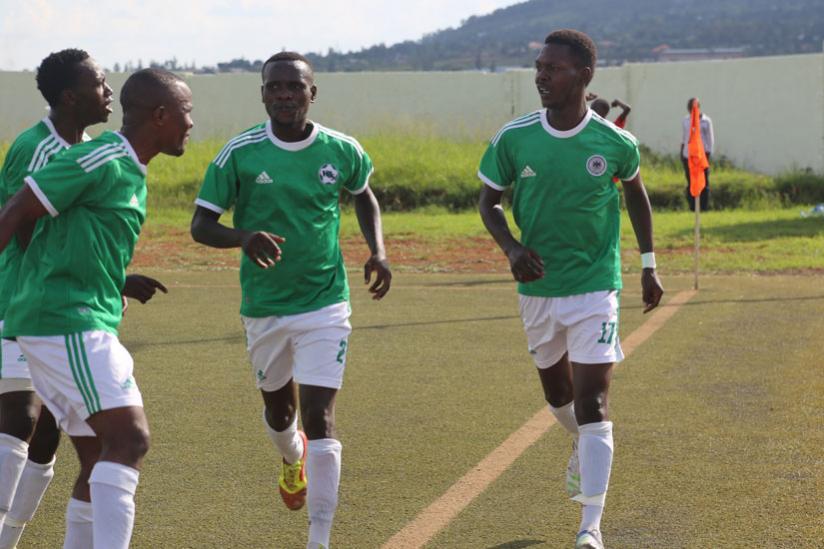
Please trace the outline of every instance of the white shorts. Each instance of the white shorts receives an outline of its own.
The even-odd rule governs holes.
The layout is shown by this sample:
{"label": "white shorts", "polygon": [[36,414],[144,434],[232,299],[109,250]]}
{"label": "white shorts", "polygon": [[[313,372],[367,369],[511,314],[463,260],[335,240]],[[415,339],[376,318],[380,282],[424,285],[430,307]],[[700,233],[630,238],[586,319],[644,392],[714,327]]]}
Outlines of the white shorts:
{"label": "white shorts", "polygon": [[247,338],[247,348],[258,388],[269,393],[284,387],[292,378],[299,384],[339,389],[342,385],[349,336],[351,332],[349,303],[342,302],[314,311],[292,315],[257,318],[242,316]]}
{"label": "white shorts", "polygon": [[555,364],[568,352],[570,361],[585,364],[598,364],[622,361],[624,357],[620,346],[618,334],[619,308],[619,291],[614,290],[594,292],[566,297],[550,298],[520,295],[520,310],[527,337],[529,350],[538,368],[545,369]]}
{"label": "white shorts", "polygon": [[[15,391],[34,391],[33,387],[31,383],[31,378],[26,358],[16,341],[4,339],[0,339],[0,394]],[[4,322],[0,319],[0,338],[2,335],[2,331]]]}
{"label": "white shorts", "polygon": [[143,406],[142,397],[133,376],[133,359],[114,334],[97,330],[71,335],[41,337],[21,336],[16,339],[27,358],[35,391],[54,416],[62,430],[71,436],[96,436],[85,420],[99,411],[128,406]]}

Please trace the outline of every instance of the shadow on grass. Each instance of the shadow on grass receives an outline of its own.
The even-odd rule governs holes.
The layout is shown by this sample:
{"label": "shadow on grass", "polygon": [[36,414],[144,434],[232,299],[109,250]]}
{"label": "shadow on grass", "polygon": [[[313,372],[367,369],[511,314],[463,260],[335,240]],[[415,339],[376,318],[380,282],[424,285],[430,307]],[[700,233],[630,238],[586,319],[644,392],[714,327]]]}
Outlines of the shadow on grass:
{"label": "shadow on grass", "polygon": [[241,334],[222,337],[164,341],[135,341],[123,340],[122,343],[130,352],[134,352],[158,346],[168,346],[191,345],[205,344],[219,342],[235,342],[239,344],[245,344],[245,337]]}
{"label": "shadow on grass", "polygon": [[[412,322],[404,322],[385,324],[361,326],[354,327],[356,331],[367,330],[379,330],[418,326],[423,326],[445,324],[461,324],[469,322],[484,322],[505,320],[520,319],[519,315],[501,315],[503,316],[480,317],[443,320]],[[221,337],[166,341],[141,342],[124,340],[123,343],[127,348],[133,351],[154,346],[172,346],[221,342],[236,342],[241,344],[245,344],[245,337],[241,334]]]}
{"label": "shadow on grass", "polygon": [[517,319],[521,318],[517,315],[500,315],[502,316],[479,317],[429,321],[409,322],[405,322],[377,325],[357,326],[354,330],[376,330],[396,328],[400,327],[423,326],[446,324],[460,324],[470,322],[482,322],[506,320]]}
{"label": "shadow on grass", "polygon": [[[712,238],[725,242],[754,242],[789,237],[811,237],[824,236],[824,218],[801,218],[797,219],[787,220],[778,220],[744,223],[719,227],[702,227],[702,233],[708,238]],[[686,238],[692,236],[694,229],[690,228],[680,232],[679,237]]]}
{"label": "shadow on grass", "polygon": [[521,549],[535,545],[539,545],[545,542],[542,540],[527,539],[523,540],[518,540],[507,542],[489,547],[488,549]]}
{"label": "shadow on grass", "polygon": [[[797,301],[811,301],[824,300],[824,295],[816,295],[812,296],[784,297],[749,298],[733,299],[720,299],[716,300],[708,299],[703,300],[699,297],[681,305],[686,307],[688,306],[709,305],[727,303],[736,303],[740,304],[757,303],[771,303],[769,302],[783,303]],[[624,308],[633,308],[631,307],[621,307]]]}
{"label": "shadow on grass", "polygon": [[515,281],[511,278],[503,278],[499,279],[487,279],[463,281],[444,282],[426,283],[418,283],[417,286],[446,287],[470,287],[488,285],[513,285],[514,287]]}
{"label": "shadow on grass", "polygon": [[[356,331],[367,330],[383,330],[397,328],[451,324],[463,324],[469,322],[485,322],[520,319],[519,315],[503,315],[499,316],[478,317],[412,322],[405,322],[359,326],[354,327]],[[153,346],[169,346],[188,345],[221,342],[235,342],[239,344],[245,344],[245,337],[241,334],[214,338],[205,338],[169,341],[135,342],[124,341],[124,345],[132,351],[136,351]],[[794,301],[809,301],[824,300],[824,295],[817,295],[813,296],[756,298],[708,300],[694,299],[681,306],[690,306],[709,305],[725,303],[764,303],[777,302],[784,303]],[[630,306],[622,305],[623,310],[641,309],[641,305],[634,305]],[[669,303],[664,303],[659,307],[666,307]]]}

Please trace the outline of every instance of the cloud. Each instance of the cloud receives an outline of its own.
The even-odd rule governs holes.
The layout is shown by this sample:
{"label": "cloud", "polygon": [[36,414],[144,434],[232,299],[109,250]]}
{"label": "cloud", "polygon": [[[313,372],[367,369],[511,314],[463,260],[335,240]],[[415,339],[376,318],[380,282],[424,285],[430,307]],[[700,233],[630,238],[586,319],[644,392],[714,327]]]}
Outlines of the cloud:
{"label": "cloud", "polygon": [[459,24],[460,20],[515,2],[511,0],[455,0],[448,2],[432,0],[408,0],[400,9],[398,3],[379,0],[316,0],[310,3],[256,0],[204,0],[200,1],[126,0],[110,3],[93,2],[89,0],[33,0],[26,2],[0,0],[0,69],[32,69],[50,52],[69,47],[85,48],[104,66],[110,67],[116,62],[176,59],[187,63],[195,59],[199,65],[209,65],[234,58],[261,59],[284,47],[304,52],[325,52],[331,47],[340,51],[356,50],[380,43],[391,44],[405,40],[420,38],[423,34]]}

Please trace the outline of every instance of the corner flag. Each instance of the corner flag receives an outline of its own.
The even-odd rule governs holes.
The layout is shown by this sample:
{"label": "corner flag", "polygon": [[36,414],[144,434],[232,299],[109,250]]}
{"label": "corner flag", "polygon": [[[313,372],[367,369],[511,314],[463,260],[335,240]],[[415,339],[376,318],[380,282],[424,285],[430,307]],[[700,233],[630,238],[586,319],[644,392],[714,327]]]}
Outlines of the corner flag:
{"label": "corner flag", "polygon": [[690,131],[688,145],[689,191],[694,200],[695,206],[695,230],[694,275],[694,289],[698,290],[699,285],[698,278],[699,273],[700,227],[700,196],[706,185],[705,170],[710,166],[704,149],[700,128],[701,117],[698,99],[695,98],[692,105],[691,112]]}
{"label": "corner flag", "polygon": [[691,113],[690,133],[688,144],[688,160],[690,180],[690,194],[694,197],[698,197],[706,186],[705,170],[710,166],[706,156],[700,130],[700,121],[701,117],[698,99],[693,102]]}

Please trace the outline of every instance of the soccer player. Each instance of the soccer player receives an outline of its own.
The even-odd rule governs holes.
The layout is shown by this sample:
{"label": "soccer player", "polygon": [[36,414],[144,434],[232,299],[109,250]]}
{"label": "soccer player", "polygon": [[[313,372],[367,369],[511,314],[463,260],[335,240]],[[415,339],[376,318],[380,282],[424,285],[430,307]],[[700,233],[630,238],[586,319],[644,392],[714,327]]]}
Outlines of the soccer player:
{"label": "soccer player", "polygon": [[[0,549],[10,549],[16,546],[28,521],[32,518],[53,476],[53,466],[60,433],[52,415],[35,395],[25,357],[15,341],[3,339],[0,357]],[[17,137],[7,153],[0,176],[0,207],[24,185],[24,178],[49,163],[56,155],[85,138],[85,127],[108,120],[112,93],[102,70],[87,52],[77,49],[66,49],[50,55],[43,60],[37,70],[37,86],[50,108],[49,115]],[[3,318],[16,285],[22,256],[33,227],[24,227],[0,256],[0,334],[2,334]]]}
{"label": "soccer player", "polygon": [[[350,331],[349,289],[338,237],[340,218],[339,195],[342,188],[353,194],[356,214],[371,254],[364,268],[366,284],[377,275],[369,290],[378,301],[390,290],[391,274],[384,251],[379,206],[368,184],[373,169],[370,158],[355,139],[308,120],[308,111],[317,94],[312,66],[304,56],[289,51],[270,56],[262,68],[261,96],[269,119],[231,139],[208,167],[191,224],[194,240],[218,248],[240,247],[243,252],[240,275],[242,291],[241,310],[253,372],[264,401],[263,426],[282,457],[279,487],[283,500],[289,509],[300,509],[308,499],[310,525],[307,548],[328,547],[337,502],[342,447],[335,433],[335,397],[342,384]],[[220,215],[234,207],[234,229],[219,223]],[[297,429],[297,383],[303,431]]]}
{"label": "soccer player", "polygon": [[[149,433],[141,395],[133,377],[133,360],[116,336],[122,313],[121,293],[126,281],[125,270],[130,260],[146,213],[146,164],[159,153],[182,156],[191,126],[191,91],[180,78],[164,70],[148,69],[133,74],[124,84],[120,99],[124,114],[121,132],[104,132],[99,138],[68,149],[42,169],[25,178],[25,185],[0,210],[0,252],[20,228],[43,218],[37,225],[20,264],[21,277],[6,313],[3,337],[16,339],[28,362],[34,389],[76,446],[96,436],[102,449],[89,477],[90,508],[72,498],[67,511],[68,528],[64,548],[120,549],[128,547],[134,520],[134,498],[142,459],[148,449]],[[163,286],[150,279],[141,281],[141,292],[152,293]]]}
{"label": "soccer player", "polygon": [[[573,438],[573,452],[566,475],[570,497],[583,504],[581,520],[576,548],[603,548],[600,526],[613,456],[612,424],[608,416],[608,392],[613,364],[623,358],[618,339],[619,292],[622,285],[619,248],[620,196],[612,176],[621,178],[627,207],[642,255],[642,287],[646,313],[656,307],[664,293],[655,271],[650,204],[639,174],[640,155],[635,137],[605,121],[588,109],[584,97],[595,67],[596,47],[588,36],[576,30],[560,30],[549,34],[536,61],[536,86],[544,108],[509,122],[495,135],[481,161],[478,175],[484,184],[480,199],[480,211],[484,224],[508,258],[514,279],[518,282],[520,310],[528,342],[551,411]],[[513,214],[522,234],[520,243],[511,234],[500,202],[504,191],[513,186]]]}

